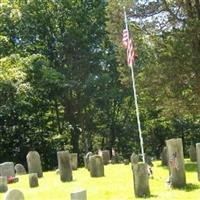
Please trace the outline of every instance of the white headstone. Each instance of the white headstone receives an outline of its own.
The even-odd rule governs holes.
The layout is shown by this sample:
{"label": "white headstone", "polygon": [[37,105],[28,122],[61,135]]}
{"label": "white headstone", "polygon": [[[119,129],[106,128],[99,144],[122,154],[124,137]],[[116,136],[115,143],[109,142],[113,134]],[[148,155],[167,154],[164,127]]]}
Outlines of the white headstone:
{"label": "white headstone", "polygon": [[24,200],[24,196],[22,192],[19,190],[15,189],[11,189],[7,191],[4,196],[3,200]]}
{"label": "white headstone", "polygon": [[28,166],[28,170],[29,174],[33,173],[37,173],[39,178],[44,176],[43,175],[43,174],[41,162],[39,153],[36,151],[30,151],[27,155],[26,157]]}
{"label": "white headstone", "polygon": [[16,164],[15,167],[14,167],[17,175],[22,175],[26,174],[26,170],[22,164]]}
{"label": "white headstone", "polygon": [[75,192],[71,193],[71,200],[87,200],[87,197],[86,190],[82,190]]}
{"label": "white headstone", "polygon": [[7,176],[5,177],[12,176],[14,177],[15,176],[14,163],[12,162],[5,162],[1,164],[0,165],[0,175],[3,176]]}

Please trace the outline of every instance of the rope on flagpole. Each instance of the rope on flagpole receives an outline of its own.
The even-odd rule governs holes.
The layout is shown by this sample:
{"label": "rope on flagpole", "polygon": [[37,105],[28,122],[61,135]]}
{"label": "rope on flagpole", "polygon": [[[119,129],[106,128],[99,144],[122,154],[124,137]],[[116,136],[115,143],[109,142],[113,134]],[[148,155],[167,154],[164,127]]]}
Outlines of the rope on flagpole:
{"label": "rope on flagpole", "polygon": [[[135,104],[136,112],[137,122],[139,134],[140,143],[142,156],[143,163],[145,163],[145,157],[143,144],[143,140],[141,127],[140,118],[139,109],[137,100],[137,96],[135,83],[134,72],[133,68],[133,64],[130,65],[131,70],[132,84],[134,96]],[[128,25],[127,18],[125,8],[124,6],[124,16],[125,26],[127,30],[128,34],[128,39],[129,37]]]}

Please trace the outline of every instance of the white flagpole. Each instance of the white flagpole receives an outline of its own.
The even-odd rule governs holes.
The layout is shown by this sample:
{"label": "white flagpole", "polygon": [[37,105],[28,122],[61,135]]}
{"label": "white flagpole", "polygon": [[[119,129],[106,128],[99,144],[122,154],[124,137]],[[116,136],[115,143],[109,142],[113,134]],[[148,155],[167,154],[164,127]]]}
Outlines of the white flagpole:
{"label": "white flagpole", "polygon": [[[131,69],[132,83],[133,90],[135,103],[136,113],[138,127],[140,142],[142,157],[143,162],[145,163],[145,157],[143,144],[143,140],[141,127],[140,118],[139,109],[137,100],[137,96],[135,83],[134,72],[133,68],[133,64],[131,64],[130,67]],[[124,14],[125,26],[128,33],[128,39],[129,37],[128,25],[127,18],[125,8],[124,6]]]}

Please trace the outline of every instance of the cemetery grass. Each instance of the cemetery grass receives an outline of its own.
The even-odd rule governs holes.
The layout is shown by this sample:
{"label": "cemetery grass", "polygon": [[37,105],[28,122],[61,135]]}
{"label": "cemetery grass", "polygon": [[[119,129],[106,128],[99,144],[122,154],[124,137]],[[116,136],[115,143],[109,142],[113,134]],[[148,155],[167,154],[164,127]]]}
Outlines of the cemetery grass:
{"label": "cemetery grass", "polygon": [[[134,197],[133,184],[132,173],[131,169],[131,165],[117,164],[105,166],[105,177],[97,178],[91,178],[89,173],[85,168],[80,168],[73,172],[73,181],[71,182],[61,183],[59,175],[56,175],[55,171],[45,172],[44,177],[39,179],[39,187],[35,188],[29,188],[28,175],[19,176],[19,182],[8,185],[9,189],[12,188],[19,189],[23,192],[25,196],[25,200],[70,200],[70,193],[76,191],[80,189],[87,189],[87,200],[128,200],[137,199]],[[155,161],[153,169],[154,174],[154,178],[150,180],[150,184],[151,196],[147,199],[164,200],[176,200],[191,199],[195,200],[199,199],[200,189],[200,184],[197,179],[196,165],[186,160],[186,170],[187,186],[182,189],[173,189],[169,188],[166,184],[166,180],[168,176],[168,168],[160,166],[160,161]],[[0,194],[0,199],[3,199],[3,194]]]}

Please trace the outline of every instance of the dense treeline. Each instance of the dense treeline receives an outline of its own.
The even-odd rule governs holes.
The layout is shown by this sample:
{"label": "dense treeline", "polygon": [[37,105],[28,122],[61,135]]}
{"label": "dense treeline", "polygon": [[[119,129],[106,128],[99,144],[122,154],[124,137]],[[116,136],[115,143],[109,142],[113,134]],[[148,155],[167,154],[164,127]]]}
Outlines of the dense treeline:
{"label": "dense treeline", "polygon": [[126,56],[121,44],[122,31],[124,27],[123,20],[123,6],[126,6],[130,21],[129,26],[138,54],[138,58],[134,66],[145,147],[147,153],[158,157],[162,148],[165,144],[165,139],[175,137],[181,137],[184,142],[186,152],[188,145],[200,141],[200,119],[199,115],[200,101],[200,54],[200,11],[199,0],[151,2],[147,3],[137,2],[133,6],[132,2],[116,0],[102,1],[98,0],[86,1],[78,0],[74,1],[34,0],[9,1],[5,0],[0,3],[0,147],[0,162],[11,161],[24,163],[27,152],[31,150],[36,150],[40,153],[45,169],[51,169],[57,165],[56,152],[60,150],[68,150],[79,153],[81,159],[85,152],[101,149],[109,149],[114,148],[125,157],[129,157],[132,151],[140,153],[140,149],[130,73],[130,69],[126,65]]}

